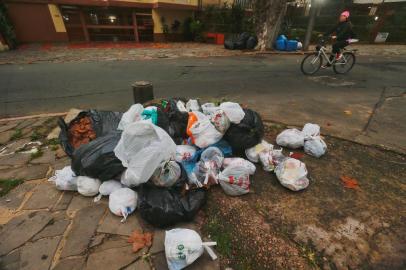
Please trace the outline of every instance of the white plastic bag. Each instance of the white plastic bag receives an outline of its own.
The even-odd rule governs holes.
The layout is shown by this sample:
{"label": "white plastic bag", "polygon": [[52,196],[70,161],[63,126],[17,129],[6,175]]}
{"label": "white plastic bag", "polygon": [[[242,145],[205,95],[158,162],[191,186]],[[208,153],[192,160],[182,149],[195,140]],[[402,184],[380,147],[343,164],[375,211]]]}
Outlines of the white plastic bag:
{"label": "white plastic bag", "polygon": [[183,101],[179,100],[178,100],[176,104],[178,110],[182,112],[188,112],[188,111],[185,106],[185,103]]}
{"label": "white plastic bag", "polygon": [[77,189],[80,194],[84,196],[94,196],[98,194],[99,193],[99,189],[101,184],[100,180],[92,178],[85,176],[79,176],[77,179]]}
{"label": "white plastic bag", "polygon": [[298,191],[304,189],[309,185],[309,181],[307,177],[307,171],[306,167],[304,163],[296,159],[292,158],[287,158],[275,168],[275,173],[278,179],[283,186],[293,191]]}
{"label": "white plastic bag", "polygon": [[305,153],[306,153],[317,158],[318,158],[325,154],[327,147],[326,143],[322,140],[320,136],[313,136],[315,137],[311,137],[305,141],[304,145],[304,149]]}
{"label": "white plastic bag", "polygon": [[218,180],[225,193],[231,196],[237,196],[249,193],[250,183],[249,174],[249,170],[246,168],[241,166],[237,164],[232,164],[227,167],[221,172],[219,173]]}
{"label": "white plastic bag", "polygon": [[151,180],[156,186],[163,187],[170,187],[174,185],[179,179],[181,175],[181,169],[178,163],[174,161],[169,161],[161,163],[161,164],[155,171],[151,178]]}
{"label": "white plastic bag", "polygon": [[55,182],[56,187],[58,190],[69,191],[77,191],[77,177],[73,171],[72,172],[71,166],[66,166],[61,170],[57,170],[55,171],[55,175],[48,179],[48,181]]}
{"label": "white plastic bag", "polygon": [[140,104],[134,104],[124,113],[120,121],[117,129],[119,130],[123,130],[131,123],[136,122],[141,120],[141,115],[144,109],[144,107]]}
{"label": "white plastic bag", "polygon": [[176,148],[176,155],[175,160],[180,163],[186,161],[190,161],[188,160],[192,159],[196,152],[196,147],[189,145],[177,145]]}
{"label": "white plastic bag", "polygon": [[193,139],[194,144],[200,148],[205,148],[220,141],[223,136],[215,127],[210,121],[209,118],[202,113],[198,112],[194,112],[197,117],[198,120],[190,126],[190,131],[192,135],[194,140]]}
{"label": "white plastic bag", "polygon": [[130,214],[136,209],[137,205],[138,196],[136,192],[128,188],[121,188],[117,190],[116,190],[110,194],[109,199],[109,208],[112,213],[118,216],[122,216],[124,218],[120,221],[124,222],[129,214]]}
{"label": "white plastic bag", "polygon": [[174,229],[166,231],[164,244],[165,246],[165,253],[169,270],[180,270],[191,264],[199,258],[203,253],[205,249],[213,260],[218,259],[214,252],[210,247],[216,245],[216,242],[202,242],[202,240],[198,233],[192,230],[188,229]]}
{"label": "white plastic bag", "polygon": [[231,165],[239,166],[245,168],[250,175],[251,175],[255,174],[256,168],[254,164],[249,161],[242,158],[241,158],[235,157],[237,158],[224,158],[223,163],[223,167],[226,168]]}
{"label": "white plastic bag", "polygon": [[198,101],[195,99],[190,99],[186,104],[186,110],[190,112],[195,111],[200,111],[200,107]]}
{"label": "white plastic bag", "polygon": [[213,103],[206,103],[202,105],[201,106],[202,110],[205,115],[211,115],[220,108],[218,107]]}
{"label": "white plastic bag", "polygon": [[226,115],[223,110],[217,110],[211,114],[210,119],[211,122],[220,133],[225,134],[227,130],[230,126],[230,121]]}
{"label": "white plastic bag", "polygon": [[99,190],[99,194],[98,196],[94,198],[94,202],[99,202],[103,195],[104,196],[108,196],[114,191],[123,187],[121,183],[119,181],[115,180],[107,180],[109,181],[105,181],[100,185]]}
{"label": "white plastic bag", "polygon": [[316,124],[308,123],[306,124],[305,124],[302,130],[303,136],[304,134],[305,139],[310,138],[308,137],[319,136],[320,134],[320,126]]}
{"label": "white plastic bag", "polygon": [[304,136],[302,132],[296,129],[286,129],[279,134],[276,139],[277,144],[281,146],[286,147],[293,149],[296,149],[304,146]]}
{"label": "white plastic bag", "polygon": [[218,172],[222,165],[224,158],[224,156],[220,149],[216,147],[209,147],[202,152],[200,160],[195,167],[194,173],[199,182],[198,185],[200,187],[199,183],[203,185],[212,184],[217,184]]}
{"label": "white plastic bag", "polygon": [[220,104],[220,109],[222,109],[225,113],[226,115],[229,119],[231,123],[239,124],[241,122],[245,115],[245,113],[241,107],[238,103],[230,102],[224,102]]}
{"label": "white plastic bag", "polygon": [[158,167],[163,161],[175,158],[176,150],[176,145],[168,134],[161,128],[146,121],[140,121],[135,123],[130,124],[124,131],[119,142],[114,150],[115,154],[122,162],[123,166],[127,168],[121,177],[121,181],[125,186],[132,187],[137,186],[148,181]]}
{"label": "white plastic bag", "polygon": [[261,143],[260,143],[253,147],[249,148],[245,150],[246,157],[252,162],[256,163],[260,161],[259,158],[259,154],[262,152],[266,152],[271,151],[273,150],[273,146],[274,145],[270,144],[264,140],[262,140]]}

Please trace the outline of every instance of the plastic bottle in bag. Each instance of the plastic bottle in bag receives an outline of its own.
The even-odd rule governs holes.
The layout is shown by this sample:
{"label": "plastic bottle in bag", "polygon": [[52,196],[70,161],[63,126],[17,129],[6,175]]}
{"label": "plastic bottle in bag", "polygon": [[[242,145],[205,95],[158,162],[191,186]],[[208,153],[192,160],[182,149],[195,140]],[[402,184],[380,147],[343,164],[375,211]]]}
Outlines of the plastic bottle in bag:
{"label": "plastic bottle in bag", "polygon": [[161,163],[161,164],[156,170],[153,175],[152,174],[151,180],[156,186],[163,187],[170,187],[174,185],[180,179],[181,173],[181,169],[179,165],[176,161],[168,161]]}
{"label": "plastic bottle in bag", "polygon": [[128,215],[130,214],[136,209],[137,205],[138,196],[136,192],[128,188],[120,188],[111,193],[109,197],[109,208],[112,213],[118,216],[122,216],[124,218],[120,221],[123,222],[126,220]]}
{"label": "plastic bottle in bag", "polygon": [[166,232],[164,246],[165,244],[165,253],[169,270],[180,270],[186,267],[196,261],[203,253],[205,249],[213,260],[218,259],[214,252],[210,247],[216,245],[216,242],[202,242],[202,240],[198,233],[192,230],[188,229],[173,229]]}

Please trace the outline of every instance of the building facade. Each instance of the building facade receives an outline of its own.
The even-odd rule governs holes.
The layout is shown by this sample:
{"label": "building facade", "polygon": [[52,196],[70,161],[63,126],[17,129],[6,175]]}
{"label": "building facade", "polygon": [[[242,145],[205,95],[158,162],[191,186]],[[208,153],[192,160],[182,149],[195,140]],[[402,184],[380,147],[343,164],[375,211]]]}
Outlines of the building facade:
{"label": "building facade", "polygon": [[20,43],[41,42],[122,41],[161,41],[168,34],[181,36],[181,30],[179,26],[187,17],[192,17],[194,12],[198,7],[198,0],[5,0],[9,16],[14,27],[17,39]]}

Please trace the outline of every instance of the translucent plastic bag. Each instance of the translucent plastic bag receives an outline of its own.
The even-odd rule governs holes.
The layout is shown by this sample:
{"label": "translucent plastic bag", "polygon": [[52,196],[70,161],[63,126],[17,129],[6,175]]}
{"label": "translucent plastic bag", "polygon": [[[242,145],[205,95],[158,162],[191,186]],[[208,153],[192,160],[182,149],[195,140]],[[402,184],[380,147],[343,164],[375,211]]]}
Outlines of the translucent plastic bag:
{"label": "translucent plastic bag", "polygon": [[200,107],[199,102],[195,99],[190,99],[186,104],[186,110],[190,112],[199,111],[200,111]]}
{"label": "translucent plastic bag", "polygon": [[216,147],[210,147],[202,152],[200,161],[196,164],[194,172],[200,184],[204,185],[213,184],[217,184],[218,172],[222,165],[224,158],[224,156],[220,149]]}
{"label": "translucent plastic bag", "polygon": [[316,124],[308,123],[306,124],[305,124],[302,130],[303,136],[304,134],[305,139],[310,138],[308,137],[319,136],[320,134],[320,126]]}
{"label": "translucent plastic bag", "polygon": [[120,121],[117,129],[119,130],[123,130],[131,123],[139,121],[142,119],[141,115],[144,109],[144,107],[140,104],[134,104],[124,113]]}
{"label": "translucent plastic bag", "polygon": [[190,161],[194,156],[196,152],[196,147],[189,145],[177,145],[176,148],[176,155],[175,160],[180,163],[186,161]]}
{"label": "translucent plastic bag", "polygon": [[185,103],[183,101],[179,100],[178,100],[176,104],[177,109],[181,112],[188,112],[188,111],[185,106]]}
{"label": "translucent plastic bag", "polygon": [[219,107],[218,107],[213,103],[206,103],[201,106],[202,110],[205,115],[211,115],[219,109]]}
{"label": "translucent plastic bag", "polygon": [[225,158],[223,161],[223,167],[226,168],[231,165],[235,166],[239,166],[247,170],[247,172],[251,175],[255,174],[256,168],[256,166],[252,163],[249,161],[242,158],[238,158]]}
{"label": "translucent plastic bag", "polygon": [[246,168],[241,166],[237,164],[232,164],[227,167],[221,172],[219,173],[218,180],[220,185],[223,189],[225,193],[231,196],[236,196],[243,195],[249,193],[250,183],[249,172]]}
{"label": "translucent plastic bag", "polygon": [[220,133],[225,134],[225,133],[230,126],[230,121],[226,115],[223,110],[217,110],[211,114],[210,119],[211,122]]}
{"label": "translucent plastic bag", "polygon": [[276,139],[277,144],[281,146],[286,147],[293,149],[296,149],[304,146],[304,136],[302,132],[297,129],[286,129],[279,134]]}
{"label": "translucent plastic bag", "polygon": [[239,124],[244,117],[245,115],[245,113],[241,107],[238,103],[230,102],[224,102],[220,104],[220,110],[221,108],[229,119],[231,123],[238,124]]}
{"label": "translucent plastic bag", "polygon": [[171,138],[163,129],[145,121],[140,121],[129,125],[124,131],[119,142],[114,150],[115,154],[122,162],[123,166],[127,168],[121,176],[121,183],[129,187],[137,186],[148,181],[160,164],[164,161],[175,158],[176,150],[176,146]]}
{"label": "translucent plastic bag", "polygon": [[205,148],[220,141],[223,135],[220,133],[210,121],[208,117],[203,114],[198,112],[193,112],[197,116],[197,120],[192,124],[188,130],[191,135],[193,143],[200,148]]}
{"label": "translucent plastic bag", "polygon": [[161,164],[155,171],[151,178],[151,180],[156,186],[161,187],[170,187],[174,185],[180,179],[181,173],[181,169],[179,165],[176,161],[169,161],[161,163]]}
{"label": "translucent plastic bag", "polygon": [[205,249],[214,261],[218,258],[210,247],[216,245],[216,242],[202,242],[202,240],[198,233],[192,230],[188,229],[173,229],[166,232],[164,246],[165,244],[165,253],[169,270],[180,270],[186,267],[196,261],[203,253]]}
{"label": "translucent plastic bag", "polygon": [[54,182],[58,190],[67,191],[77,191],[77,177],[73,171],[72,172],[71,166],[66,166],[61,170],[57,170],[55,171],[55,175],[48,179],[48,181]]}
{"label": "translucent plastic bag", "polygon": [[99,194],[98,196],[94,198],[94,202],[99,202],[103,195],[104,196],[108,196],[113,192],[118,189],[123,188],[122,184],[119,181],[115,180],[109,180],[102,183],[99,188]]}
{"label": "translucent plastic bag", "polygon": [[262,152],[268,152],[273,150],[273,146],[274,145],[270,144],[264,140],[262,140],[261,143],[258,144],[252,147],[245,150],[246,157],[252,162],[256,163],[260,161],[259,158],[259,154]]}
{"label": "translucent plastic bag", "polygon": [[79,176],[77,179],[77,189],[80,194],[84,196],[94,196],[98,194],[99,192],[99,188],[101,184],[100,180],[84,176]]}
{"label": "translucent plastic bag", "polygon": [[137,205],[138,196],[136,192],[128,188],[120,188],[111,193],[109,197],[109,208],[112,213],[118,216],[122,216],[123,218],[120,222],[124,222],[129,214],[130,214],[136,209]]}
{"label": "translucent plastic bag", "polygon": [[296,159],[292,158],[287,158],[275,168],[275,173],[278,179],[283,186],[293,191],[298,191],[304,189],[309,185],[309,181],[307,177],[307,171],[306,167],[304,163]]}
{"label": "translucent plastic bag", "polygon": [[327,146],[325,142],[318,136],[307,138],[304,144],[304,149],[305,153],[306,153],[317,158],[318,158],[325,154],[327,150]]}

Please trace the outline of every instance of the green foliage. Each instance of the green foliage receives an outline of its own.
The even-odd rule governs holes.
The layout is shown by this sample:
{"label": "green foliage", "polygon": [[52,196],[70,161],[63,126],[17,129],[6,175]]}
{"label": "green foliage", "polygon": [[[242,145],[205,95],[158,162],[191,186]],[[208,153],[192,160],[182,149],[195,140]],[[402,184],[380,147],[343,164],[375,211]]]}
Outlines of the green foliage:
{"label": "green foliage", "polygon": [[192,34],[195,41],[202,41],[203,39],[203,32],[204,28],[203,27],[203,23],[199,20],[193,20],[190,24],[190,30]]}
{"label": "green foliage", "polygon": [[193,33],[191,31],[191,27],[190,27],[193,20],[191,17],[189,17],[185,19],[182,25],[182,30],[183,36],[185,41],[189,41],[193,40]]}
{"label": "green foliage", "polygon": [[20,129],[16,129],[10,139],[11,140],[16,140],[22,137],[22,130]]}
{"label": "green foliage", "polygon": [[0,178],[0,197],[4,196],[5,195],[14,188],[23,183],[23,180],[17,179],[9,179],[1,180]]}
{"label": "green foliage", "polygon": [[10,48],[11,49],[12,49],[16,48],[17,44],[17,42],[14,29],[9,18],[7,13],[7,9],[3,1],[0,1],[0,32],[3,36]]}
{"label": "green foliage", "polygon": [[231,236],[229,232],[220,221],[219,217],[215,216],[212,216],[206,225],[206,229],[208,233],[209,233],[212,240],[217,242],[216,250],[220,252],[221,254],[226,256],[230,256],[231,254],[232,249]]}

